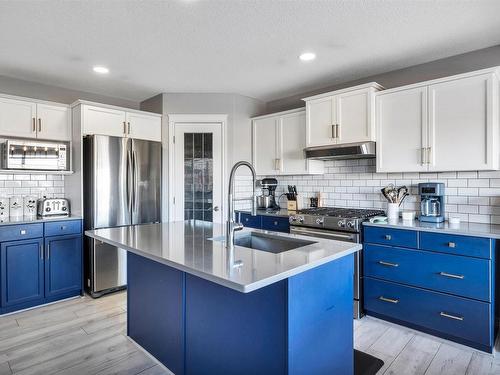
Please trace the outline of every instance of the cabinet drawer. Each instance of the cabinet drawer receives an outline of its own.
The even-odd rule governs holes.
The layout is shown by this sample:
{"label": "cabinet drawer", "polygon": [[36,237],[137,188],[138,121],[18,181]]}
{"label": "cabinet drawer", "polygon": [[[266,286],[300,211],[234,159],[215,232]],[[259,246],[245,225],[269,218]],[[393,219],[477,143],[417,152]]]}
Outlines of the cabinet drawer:
{"label": "cabinet drawer", "polygon": [[426,329],[452,336],[456,338],[490,347],[492,346],[491,305],[486,303],[424,290],[416,288],[373,279],[367,277],[364,284],[365,308],[368,313],[373,312]]}
{"label": "cabinet drawer", "polygon": [[256,216],[252,216],[251,214],[247,213],[240,213],[241,215],[241,223],[246,227],[261,229],[262,225],[262,217],[258,215]]}
{"label": "cabinet drawer", "polygon": [[487,238],[482,238],[478,237],[443,234],[439,233],[421,232],[420,235],[420,248],[426,250],[453,254],[490,259],[491,259],[491,240]]}
{"label": "cabinet drawer", "polygon": [[65,221],[49,222],[45,223],[45,236],[55,236],[73,234],[77,234],[81,233],[81,220],[69,220]]}
{"label": "cabinet drawer", "polygon": [[417,247],[417,231],[375,227],[365,226],[364,229],[364,241],[370,243],[413,248]]}
{"label": "cabinet drawer", "polygon": [[269,216],[262,216],[262,229],[273,231],[284,232],[289,233],[289,222],[288,218],[277,217]]}
{"label": "cabinet drawer", "polygon": [[491,262],[488,260],[428,252],[419,250],[412,250],[367,244],[364,248],[364,269],[365,275],[382,279],[453,294],[465,297],[491,302]]}
{"label": "cabinet drawer", "polygon": [[0,226],[0,242],[18,240],[34,238],[43,237],[43,223],[38,223],[34,224],[26,224],[12,225]]}

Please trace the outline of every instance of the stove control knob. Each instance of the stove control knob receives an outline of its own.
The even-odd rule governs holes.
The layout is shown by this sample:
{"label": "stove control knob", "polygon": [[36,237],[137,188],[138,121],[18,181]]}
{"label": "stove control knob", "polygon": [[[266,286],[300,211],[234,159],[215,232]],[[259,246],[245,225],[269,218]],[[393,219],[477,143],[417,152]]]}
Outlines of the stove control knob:
{"label": "stove control knob", "polygon": [[289,218],[289,222],[292,223],[296,221],[296,217],[294,216],[290,216]]}
{"label": "stove control knob", "polygon": [[298,219],[299,222],[302,223],[304,222],[304,217],[303,216],[299,216]]}
{"label": "stove control knob", "polygon": [[345,227],[345,221],[343,220],[339,220],[337,224],[339,225],[337,226],[342,228]]}
{"label": "stove control knob", "polygon": [[324,219],[322,218],[317,218],[316,220],[316,224],[319,225],[323,225],[324,221]]}
{"label": "stove control knob", "polygon": [[352,221],[348,221],[347,223],[347,227],[350,228],[354,228],[355,224],[355,222],[351,220]]}

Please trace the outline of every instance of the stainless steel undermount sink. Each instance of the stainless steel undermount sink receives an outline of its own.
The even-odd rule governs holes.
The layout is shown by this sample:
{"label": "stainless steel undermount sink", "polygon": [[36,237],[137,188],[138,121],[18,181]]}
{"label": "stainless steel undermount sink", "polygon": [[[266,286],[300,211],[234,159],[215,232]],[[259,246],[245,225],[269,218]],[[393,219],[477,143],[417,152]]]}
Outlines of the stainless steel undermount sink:
{"label": "stainless steel undermount sink", "polygon": [[235,236],[234,244],[238,246],[274,253],[276,254],[316,243],[314,241],[310,241],[299,239],[280,236],[257,232],[251,232]]}

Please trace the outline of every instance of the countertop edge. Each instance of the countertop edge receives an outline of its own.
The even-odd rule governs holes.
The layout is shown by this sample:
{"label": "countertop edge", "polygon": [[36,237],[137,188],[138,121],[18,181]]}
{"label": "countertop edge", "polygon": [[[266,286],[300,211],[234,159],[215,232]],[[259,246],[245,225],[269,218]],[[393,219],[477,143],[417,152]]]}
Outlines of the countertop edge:
{"label": "countertop edge", "polygon": [[[372,223],[367,221],[362,223],[365,226],[406,230],[437,233],[451,234],[474,237],[480,237],[492,239],[500,239],[500,225],[498,229],[499,233],[489,233],[482,231],[466,228],[461,227],[457,228],[448,228],[450,227],[440,228],[425,227],[420,226],[421,222],[415,221],[410,224],[403,224],[402,220],[397,223]],[[463,223],[460,225],[467,224],[465,225],[491,226],[490,224],[474,223]]]}
{"label": "countertop edge", "polygon": [[354,253],[362,249],[362,244],[353,244],[352,248],[338,252],[330,256],[319,259],[311,263],[297,267],[291,270],[285,271],[281,274],[272,276],[262,280],[246,285],[231,282],[199,271],[183,265],[163,258],[159,258],[143,252],[137,249],[95,234],[91,231],[87,230],[84,235],[126,250],[137,255],[142,256],[158,263],[163,264],[176,269],[229,288],[242,293],[249,293],[288,278],[294,276],[332,261]]}
{"label": "countertop edge", "polygon": [[26,225],[33,224],[46,223],[62,221],[83,220],[83,217],[79,216],[68,216],[64,217],[54,217],[38,218],[30,220],[8,221],[0,222],[0,227],[4,226],[15,225]]}

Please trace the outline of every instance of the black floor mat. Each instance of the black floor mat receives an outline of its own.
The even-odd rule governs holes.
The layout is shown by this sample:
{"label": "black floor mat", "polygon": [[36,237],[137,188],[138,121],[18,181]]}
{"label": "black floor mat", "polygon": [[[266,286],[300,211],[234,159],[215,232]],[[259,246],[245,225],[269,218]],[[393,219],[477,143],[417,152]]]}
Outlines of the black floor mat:
{"label": "black floor mat", "polygon": [[354,349],[354,375],[375,375],[377,372],[385,364],[382,360],[375,357],[366,353]]}

